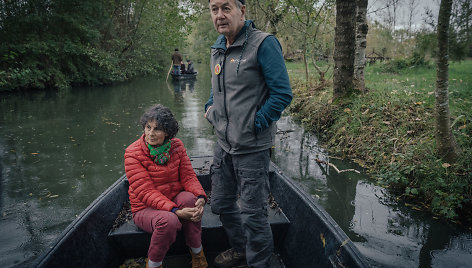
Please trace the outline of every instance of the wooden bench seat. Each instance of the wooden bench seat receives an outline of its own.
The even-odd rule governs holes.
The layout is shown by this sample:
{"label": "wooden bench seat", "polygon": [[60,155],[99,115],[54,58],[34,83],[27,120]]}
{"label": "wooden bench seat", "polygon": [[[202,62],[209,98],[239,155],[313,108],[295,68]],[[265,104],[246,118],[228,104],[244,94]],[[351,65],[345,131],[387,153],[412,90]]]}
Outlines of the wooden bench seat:
{"label": "wooden bench seat", "polygon": [[[111,231],[108,235],[109,242],[124,256],[128,258],[133,257],[146,256],[151,236],[151,234],[145,232],[137,227],[131,220],[126,222],[117,228]],[[202,243],[206,252],[220,252],[230,247],[224,230],[218,215],[211,212],[210,204],[207,204],[202,219]],[[281,210],[277,208],[269,208],[269,218],[274,238],[274,243],[282,243],[290,222]],[[175,255],[187,253],[188,249],[185,243],[181,230],[177,235],[177,239],[170,249],[167,255]]]}

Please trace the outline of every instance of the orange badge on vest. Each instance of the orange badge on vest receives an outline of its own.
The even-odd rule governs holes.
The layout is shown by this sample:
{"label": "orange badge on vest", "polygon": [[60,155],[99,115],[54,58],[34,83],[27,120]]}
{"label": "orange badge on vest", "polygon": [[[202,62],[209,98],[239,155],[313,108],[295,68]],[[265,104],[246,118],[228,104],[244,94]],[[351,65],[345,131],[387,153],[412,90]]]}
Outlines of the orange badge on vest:
{"label": "orange badge on vest", "polygon": [[217,75],[219,75],[221,71],[221,65],[220,64],[216,64],[214,68],[214,73]]}

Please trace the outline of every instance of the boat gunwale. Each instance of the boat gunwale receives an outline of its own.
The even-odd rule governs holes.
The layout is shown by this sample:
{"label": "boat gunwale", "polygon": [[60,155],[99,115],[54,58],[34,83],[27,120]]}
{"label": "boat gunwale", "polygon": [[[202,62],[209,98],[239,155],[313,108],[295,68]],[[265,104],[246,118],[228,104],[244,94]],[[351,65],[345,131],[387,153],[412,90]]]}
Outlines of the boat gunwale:
{"label": "boat gunwale", "polygon": [[[368,267],[365,258],[347,235],[325,209],[315,202],[315,200],[311,197],[299,186],[292,180],[285,175],[285,174],[275,163],[271,162],[271,168],[274,169],[274,173],[278,176],[287,187],[290,187],[294,195],[300,197],[303,203],[308,206],[311,211],[324,223],[323,226],[330,231],[326,234],[331,234],[339,244],[338,250],[343,247],[347,252],[347,256],[351,256],[356,267]],[[288,235],[289,237],[291,228],[295,228],[294,226],[296,221],[292,215],[295,212],[284,210],[283,211],[292,224],[289,227]],[[337,267],[337,263],[332,263],[333,267]],[[274,196],[277,201],[281,199]],[[323,254],[327,257],[329,255]],[[283,205],[281,205],[281,206],[283,210]],[[331,258],[330,261],[334,261]]]}
{"label": "boat gunwale", "polygon": [[[119,188],[124,184],[129,183],[125,174],[124,174],[104,191],[75,218],[58,236],[48,247],[49,248],[45,250],[34,260],[32,267],[41,267],[48,266],[48,262],[50,261],[50,257],[55,251],[59,250],[63,243],[67,241],[72,236],[75,231],[77,227],[84,223],[85,220],[92,216],[96,209],[98,209],[101,204],[102,206],[102,201],[108,198],[109,194],[116,191],[119,191]],[[119,204],[121,210],[122,204]]]}

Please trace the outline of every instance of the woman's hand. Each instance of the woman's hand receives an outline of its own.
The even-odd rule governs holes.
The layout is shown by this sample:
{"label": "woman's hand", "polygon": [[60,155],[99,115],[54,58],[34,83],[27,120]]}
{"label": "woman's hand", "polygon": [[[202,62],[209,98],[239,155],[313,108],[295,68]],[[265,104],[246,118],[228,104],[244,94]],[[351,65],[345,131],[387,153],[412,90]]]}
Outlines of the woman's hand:
{"label": "woman's hand", "polygon": [[205,113],[204,118],[207,118],[207,116],[209,112],[212,107],[213,106],[209,106],[206,112]]}
{"label": "woman's hand", "polygon": [[205,202],[205,198],[199,198],[195,203],[195,207],[193,208],[183,208],[176,211],[175,212],[179,219],[189,220],[195,222],[200,222],[203,215],[203,214]]}
{"label": "woman's hand", "polygon": [[195,212],[192,217],[192,221],[200,221],[203,215],[205,203],[206,203],[204,198],[198,198],[195,204],[197,210]]}
{"label": "woman's hand", "polygon": [[195,205],[198,209],[198,207],[202,207],[203,208],[205,206],[206,202],[205,203],[205,198],[201,197],[200,198],[199,197],[195,203]]}
{"label": "woman's hand", "polygon": [[179,217],[177,218],[181,219],[194,221],[196,221],[192,219],[194,214],[197,212],[197,208],[182,208],[176,211],[175,210],[175,214]]}

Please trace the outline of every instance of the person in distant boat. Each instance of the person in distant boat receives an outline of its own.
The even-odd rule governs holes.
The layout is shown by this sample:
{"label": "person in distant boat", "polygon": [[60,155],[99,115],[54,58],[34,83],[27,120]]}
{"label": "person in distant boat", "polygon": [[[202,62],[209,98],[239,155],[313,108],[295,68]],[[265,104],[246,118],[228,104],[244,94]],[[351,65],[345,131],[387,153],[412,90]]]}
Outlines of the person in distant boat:
{"label": "person in distant boat", "polygon": [[192,257],[192,268],[204,268],[208,266],[202,247],[201,238],[201,221],[207,197],[193,169],[185,148],[181,140],[175,137],[179,129],[178,123],[168,108],[159,104],[147,110],[141,117],[140,122],[144,133],[125,150],[124,161],[126,175],[129,181],[129,196],[133,218],[136,225],[143,230],[152,234],[148,252],[147,267],[162,267],[163,260],[169,248],[176,239],[177,231],[182,229]]}
{"label": "person in distant boat", "polygon": [[172,55],[173,72],[174,74],[179,75],[181,74],[181,69],[180,71],[182,60],[183,62],[182,56],[179,52],[179,49],[177,48],[175,48],[174,52]]}
{"label": "person in distant boat", "polygon": [[180,70],[181,68],[181,74],[183,74],[188,73],[186,71],[186,67],[184,62],[182,61],[181,60],[181,65]]}
{"label": "person in distant boat", "polygon": [[276,122],[280,117],[282,112],[292,100],[292,93],[288,75],[283,58],[281,45],[274,36],[257,29],[252,21],[245,19],[245,0],[209,0],[210,15],[215,28],[220,35],[211,47],[210,59],[212,72],[210,97],[205,106],[205,117],[213,126],[218,141],[215,145],[211,176],[212,184],[211,208],[214,213],[218,214],[231,244],[231,248],[219,254],[214,261],[215,267],[229,267],[244,265],[254,268],[269,268],[273,249],[273,238],[268,219],[269,168],[271,149],[275,138]]}
{"label": "person in distant boat", "polygon": [[192,74],[196,73],[195,68],[194,70],[193,62],[191,60],[187,60],[187,72],[188,74]]}

